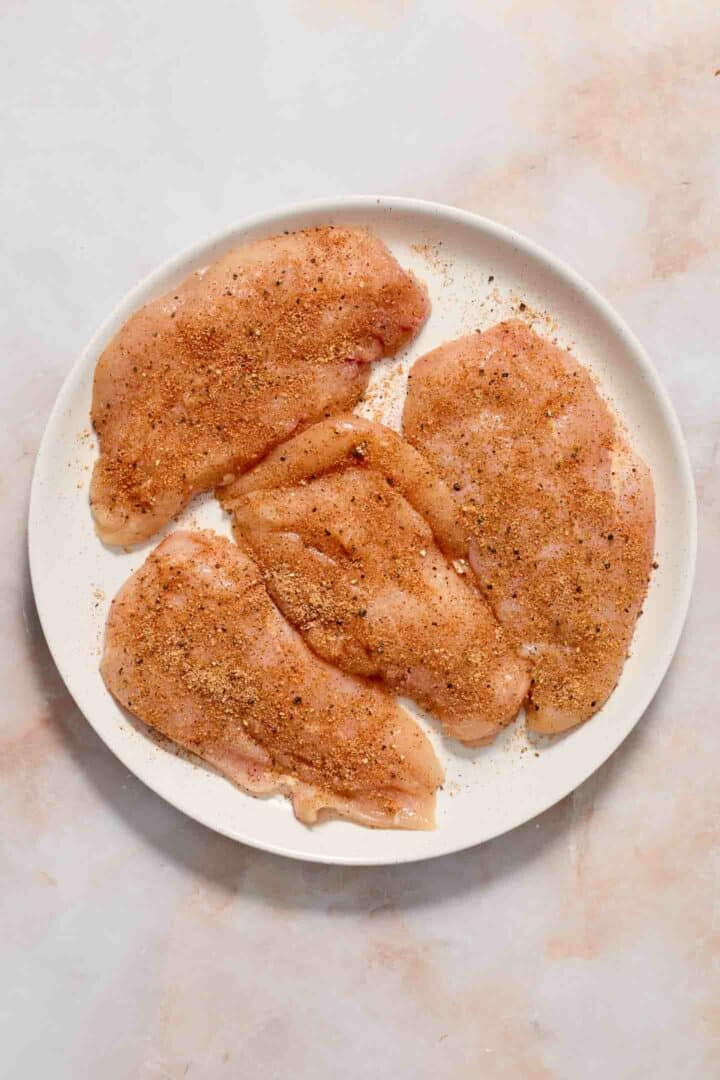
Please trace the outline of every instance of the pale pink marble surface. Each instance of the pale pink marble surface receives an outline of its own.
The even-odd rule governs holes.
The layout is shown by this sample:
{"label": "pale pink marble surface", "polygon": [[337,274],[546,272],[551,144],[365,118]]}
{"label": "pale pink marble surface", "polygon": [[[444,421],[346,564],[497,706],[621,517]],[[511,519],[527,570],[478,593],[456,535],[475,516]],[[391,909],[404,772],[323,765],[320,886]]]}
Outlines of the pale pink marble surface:
{"label": "pale pink marble surface", "polygon": [[[720,19],[710,3],[436,2],[296,0],[271,4],[5,1],[0,16],[3,228],[1,401],[2,659],[0,910],[0,1076],[13,1078],[364,1077],[708,1079],[720,1075],[718,868],[720,719],[715,688],[720,617],[720,366],[718,362]],[[615,304],[648,348],[667,384],[686,432],[697,478],[701,530],[697,587],[682,644],[661,691],[632,736],[597,775],[545,816],[486,846],[437,862],[393,869],[347,870],[295,864],[236,845],[183,818],[136,781],[105,749],[74,706],[53,667],[36,620],[26,571],[25,524],[32,460],[52,401],[75,354],[114,303],[138,278],[172,253],[249,212],[313,196],[376,190],[454,202],[510,224],[572,263]]]}

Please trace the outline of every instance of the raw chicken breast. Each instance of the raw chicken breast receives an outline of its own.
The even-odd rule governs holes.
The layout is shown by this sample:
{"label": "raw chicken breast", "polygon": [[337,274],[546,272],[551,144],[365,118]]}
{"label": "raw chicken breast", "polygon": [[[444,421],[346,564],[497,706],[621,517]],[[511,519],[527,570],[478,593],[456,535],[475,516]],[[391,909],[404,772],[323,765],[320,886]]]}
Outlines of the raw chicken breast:
{"label": "raw chicken breast", "polygon": [[466,574],[467,564],[453,558],[468,550],[450,492],[425,459],[388,428],[351,416],[321,422],[278,448],[254,470],[218,494],[232,514],[237,541],[249,548],[258,562],[271,596],[316,652],[345,671],[376,678],[438,716],[447,734],[474,745],[488,740],[515,717],[527,689],[526,664],[514,656],[495,617]]}
{"label": "raw chicken breast", "polygon": [[433,827],[434,795],[443,775],[428,740],[412,719],[388,695],[364,681],[344,675],[313,655],[269,599],[256,565],[231,542],[212,533],[177,531],[161,543],[117,594],[108,618],[101,670],[106,685],[119,702],[145,723],[194,753],[253,795],[281,791],[291,799],[297,818],[310,825],[326,814],[338,814],[365,825],[417,829]]}
{"label": "raw chicken breast", "polygon": [[448,343],[419,359],[412,369],[404,415],[405,436],[428,456],[453,489],[471,534],[470,559],[480,586],[520,652],[533,663],[527,723],[538,732],[559,732],[584,721],[603,705],[618,680],[646,592],[654,549],[654,492],[650,472],[629,446],[586,369],[571,355],[540,338],[523,323],[514,321]]}
{"label": "raw chicken breast", "polygon": [[133,315],[112,339],[97,363],[91,417],[99,437],[101,454],[94,471],[90,497],[98,535],[108,544],[129,544],[151,536],[186,504],[192,495],[229,480],[264,456],[273,446],[316,419],[353,407],[367,386],[370,361],[397,353],[417,332],[428,314],[428,296],[412,275],[404,272],[384,245],[364,229],[322,227],[254,242],[232,251]]}

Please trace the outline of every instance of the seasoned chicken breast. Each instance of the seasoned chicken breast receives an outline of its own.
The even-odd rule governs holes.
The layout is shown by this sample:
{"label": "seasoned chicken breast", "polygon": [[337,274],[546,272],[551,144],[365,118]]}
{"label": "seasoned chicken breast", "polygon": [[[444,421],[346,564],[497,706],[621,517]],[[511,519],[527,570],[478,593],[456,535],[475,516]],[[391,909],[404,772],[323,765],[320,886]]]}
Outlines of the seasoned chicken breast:
{"label": "seasoned chicken breast", "polygon": [[391,689],[414,700],[441,720],[446,733],[470,744],[488,741],[516,715],[527,689],[526,663],[512,654],[500,625],[466,573],[467,564],[458,560],[468,547],[450,492],[425,459],[388,428],[351,416],[321,422],[276,449],[263,463],[218,494],[232,515],[238,542],[248,547],[261,567],[268,590],[288,619],[299,629],[315,652],[346,671],[381,680]]}
{"label": "seasoned chicken breast", "polygon": [[96,364],[91,418],[99,437],[101,453],[93,474],[90,497],[98,535],[108,544],[129,544],[151,536],[186,504],[192,495],[233,478],[265,455],[275,445],[314,420],[353,407],[366,388],[370,361],[397,353],[417,332],[428,314],[427,294],[412,276],[402,270],[385,246],[365,229],[321,227],[250,243],[234,250],[134,314],[110,342]]}
{"label": "seasoned chicken breast", "polygon": [[648,468],[635,455],[590,376],[573,355],[548,343],[522,323],[513,321],[451,342],[418,359],[412,370],[403,421],[406,438],[427,455],[452,488],[471,535],[470,560],[480,587],[520,653],[533,665],[527,722],[534,730],[551,733],[565,730],[587,719],[607,700],[619,677],[646,592],[654,550],[654,489]]}
{"label": "seasoned chicken breast", "polygon": [[107,686],[120,703],[145,723],[195,754],[253,795],[279,791],[290,797],[297,817],[308,825],[331,813],[366,825],[415,829],[431,828],[434,820],[434,791],[442,781],[442,772],[430,744],[416,723],[381,689],[339,672],[315,656],[282,616],[268,596],[256,565],[232,543],[211,533],[176,531],[160,544],[117,594],[108,618],[101,672]]}

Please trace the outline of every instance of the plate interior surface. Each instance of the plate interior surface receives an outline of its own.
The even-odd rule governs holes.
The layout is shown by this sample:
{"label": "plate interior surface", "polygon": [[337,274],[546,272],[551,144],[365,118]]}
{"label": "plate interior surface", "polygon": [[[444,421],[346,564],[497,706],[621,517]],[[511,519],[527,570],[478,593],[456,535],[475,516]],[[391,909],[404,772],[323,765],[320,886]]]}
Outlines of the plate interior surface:
{"label": "plate interior surface", "polygon": [[[695,500],[691,473],[681,432],[668,398],[643,350],[611,308],[574,273],[527,240],[487,220],[451,208],[399,198],[359,197],[296,207],[252,219],[198,245],[155,272],[124,299],[83,352],[61,390],[41,445],[34,474],[29,527],[31,574],[41,622],[57,666],[75,700],[101,738],[132,772],[173,805],[219,832],[255,846],[297,858],[348,864],[397,863],[436,856],[483,842],[539,814],[584,781],[624,739],[645,710],[672,658],[687,610],[695,558]],[[603,710],[586,725],[556,740],[528,737],[521,719],[489,748],[471,752],[441,739],[433,721],[410,707],[430,737],[446,770],[446,783],[438,796],[437,829],[426,833],[371,830],[334,820],[311,829],[297,822],[286,799],[252,799],[219,776],[148,737],[110,697],[98,673],[104,623],[112,597],[160,539],[127,551],[106,549],[95,536],[88,505],[88,486],[98,446],[88,424],[94,363],[107,342],[133,311],[232,247],[253,238],[324,223],[366,225],[386,242],[403,266],[411,268],[428,286],[433,307],[428,323],[406,354],[376,366],[361,413],[398,427],[409,366],[419,356],[444,341],[511,316],[525,319],[539,332],[569,347],[592,370],[626,428],[631,442],[652,469],[656,493],[658,563],[621,680]],[[180,527],[210,527],[230,536],[229,521],[209,494],[194,501],[179,518]]]}

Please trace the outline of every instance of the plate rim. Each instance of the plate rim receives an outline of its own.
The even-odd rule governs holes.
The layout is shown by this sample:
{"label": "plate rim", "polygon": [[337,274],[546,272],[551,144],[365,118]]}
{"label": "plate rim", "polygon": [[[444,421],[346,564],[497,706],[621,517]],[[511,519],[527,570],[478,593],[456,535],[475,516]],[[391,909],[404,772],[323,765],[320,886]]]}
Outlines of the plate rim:
{"label": "plate rim", "polygon": [[[47,419],[34,461],[28,510],[27,543],[31,585],[40,625],[55,666],[80,712],[106,746],[136,778],[180,812],[223,836],[263,851],[293,859],[331,865],[364,866],[397,865],[434,859],[466,850],[503,835],[540,816],[580,786],[607,762],[643,717],[668,672],[686,622],[695,578],[697,549],[697,499],[693,472],[682,428],[668,392],[643,345],[612,305],[570,265],[516,230],[474,212],[430,200],[394,195],[347,195],[285,204],[244,217],[206,236],[162,262],[122,296],[82,348],[64,378]],[[78,376],[83,372],[89,354],[94,354],[123,310],[140,305],[141,298],[161,281],[233,235],[273,225],[278,220],[326,213],[330,216],[349,210],[373,210],[410,211],[483,232],[496,241],[503,242],[550,268],[564,284],[582,295],[629,349],[647,381],[672,438],[674,456],[685,495],[688,545],[682,585],[673,606],[674,623],[664,637],[658,671],[631,712],[634,718],[620,729],[617,739],[588,767],[573,775],[573,781],[528,816],[524,810],[498,830],[480,839],[447,844],[442,850],[418,854],[345,857],[294,848],[227,830],[195,808],[190,809],[136,770],[123,750],[111,745],[80,703],[82,691],[72,685],[77,680],[61,668],[48,631],[49,611],[38,583],[39,473],[50,446],[50,438]]]}

